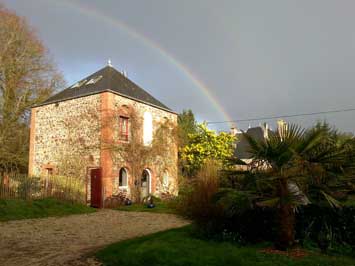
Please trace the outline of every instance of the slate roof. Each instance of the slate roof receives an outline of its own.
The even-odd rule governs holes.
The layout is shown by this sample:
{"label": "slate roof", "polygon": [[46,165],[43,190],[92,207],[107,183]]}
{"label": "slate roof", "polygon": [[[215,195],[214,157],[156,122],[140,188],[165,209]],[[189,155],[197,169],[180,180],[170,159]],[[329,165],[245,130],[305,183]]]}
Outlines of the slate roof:
{"label": "slate roof", "polygon": [[[253,158],[249,151],[250,147],[249,143],[243,134],[241,133],[242,134],[237,134],[237,141],[236,148],[234,154],[237,158],[242,159],[249,159]],[[246,133],[247,134],[255,139],[255,140],[260,141],[264,141],[264,133],[262,128],[260,127],[255,127],[253,128],[249,128]]]}
{"label": "slate roof", "polygon": [[136,100],[161,109],[171,112],[173,112],[172,110],[155,98],[136,84],[130,80],[121,73],[111,66],[107,66],[92,74],[71,86],[52,96],[37,106],[40,106],[76,98],[82,97],[107,91],[110,91],[114,93],[131,99]]}

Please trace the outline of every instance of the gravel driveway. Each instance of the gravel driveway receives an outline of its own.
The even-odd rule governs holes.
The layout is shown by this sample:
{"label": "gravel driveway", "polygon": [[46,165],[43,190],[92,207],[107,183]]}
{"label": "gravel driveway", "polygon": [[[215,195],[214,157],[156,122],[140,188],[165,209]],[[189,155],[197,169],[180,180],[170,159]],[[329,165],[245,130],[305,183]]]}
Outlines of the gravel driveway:
{"label": "gravel driveway", "polygon": [[128,212],[109,210],[105,209],[94,213],[68,216],[59,218],[55,217],[40,219],[33,219],[5,222],[0,222],[0,265],[12,266],[33,265],[99,265],[92,259],[88,258],[88,255],[103,246],[122,240],[181,226],[188,224],[188,222],[172,214],[161,214],[141,212]]}

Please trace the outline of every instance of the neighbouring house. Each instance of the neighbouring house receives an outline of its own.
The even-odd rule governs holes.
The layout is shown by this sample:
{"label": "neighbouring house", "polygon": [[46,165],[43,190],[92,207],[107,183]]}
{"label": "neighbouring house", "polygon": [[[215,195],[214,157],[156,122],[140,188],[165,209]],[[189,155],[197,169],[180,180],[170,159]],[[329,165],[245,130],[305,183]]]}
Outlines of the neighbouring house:
{"label": "neighbouring house", "polygon": [[[124,156],[123,150],[135,141],[146,147],[151,146],[157,129],[163,124],[177,125],[177,114],[127,78],[126,74],[118,71],[109,65],[51,97],[42,103],[33,107],[31,111],[31,122],[29,168],[29,175],[45,176],[59,174],[77,176],[86,180],[87,188],[87,202],[96,207],[102,207],[105,200],[113,196],[123,193],[129,197],[133,190],[139,188],[142,197],[152,194],[159,196],[163,194],[177,194],[177,143],[173,137],[166,143],[168,153],[161,154],[156,152],[147,160],[139,157],[133,149],[130,154]],[[133,164],[142,159],[139,179],[132,176]],[[138,126],[133,127],[133,118]]]}
{"label": "neighbouring house", "polygon": [[[234,152],[234,156],[243,161],[247,165],[243,166],[239,166],[241,169],[246,170],[248,169],[248,165],[252,162],[253,158],[250,152],[250,147],[249,143],[244,135],[242,131],[235,129],[237,128],[231,128],[231,134],[235,135],[237,139]],[[276,132],[272,131],[267,123],[261,125],[256,127],[249,127],[245,133],[250,136],[255,140],[259,142],[263,142],[268,139],[270,135]],[[284,134],[285,130],[287,130],[287,123],[283,120],[277,120],[277,126],[279,134]]]}
{"label": "neighbouring house", "polygon": [[[237,139],[234,152],[234,156],[239,159],[245,163],[245,165],[236,165],[236,169],[243,171],[247,171],[251,169],[251,165],[253,161],[253,157],[250,151],[251,148],[249,143],[242,131],[232,128],[231,130],[231,134],[235,135]],[[251,137],[258,142],[265,142],[273,134],[279,134],[282,140],[285,135],[288,129],[288,124],[283,120],[281,119],[277,121],[277,131],[272,131],[267,123],[264,124],[257,127],[251,127],[244,133]],[[299,188],[297,184],[289,180],[288,186],[289,190],[293,195],[297,196],[300,203],[306,205],[310,203],[309,199],[306,196]],[[269,166],[265,164],[261,164],[263,165],[258,165],[259,169],[268,170]]]}
{"label": "neighbouring house", "polygon": [[[247,164],[249,164],[252,160],[252,155],[250,152],[250,147],[249,143],[244,135],[241,131],[237,131],[235,134],[237,139],[234,154],[237,158],[243,161]],[[266,124],[256,127],[249,127],[245,133],[246,134],[252,137],[257,141],[265,141],[268,137],[271,132],[267,124]]]}

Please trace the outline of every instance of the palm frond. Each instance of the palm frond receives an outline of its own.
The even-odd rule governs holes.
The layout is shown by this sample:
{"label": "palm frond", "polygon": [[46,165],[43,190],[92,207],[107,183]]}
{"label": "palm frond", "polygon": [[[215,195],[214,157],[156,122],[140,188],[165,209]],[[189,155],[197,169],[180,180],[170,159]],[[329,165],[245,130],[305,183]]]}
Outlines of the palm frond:
{"label": "palm frond", "polygon": [[297,153],[302,155],[308,152],[313,149],[318,145],[322,142],[321,141],[325,139],[326,137],[325,131],[322,129],[312,129],[304,133],[303,136],[302,135],[301,140],[295,148],[295,150]]}
{"label": "palm frond", "polygon": [[321,192],[326,200],[329,204],[331,207],[336,208],[341,208],[341,203],[331,196],[322,190]]}
{"label": "palm frond", "polygon": [[273,208],[277,207],[280,203],[280,198],[278,197],[274,197],[276,198],[273,198],[265,200],[257,201],[256,204],[257,206],[264,207],[273,207]]}

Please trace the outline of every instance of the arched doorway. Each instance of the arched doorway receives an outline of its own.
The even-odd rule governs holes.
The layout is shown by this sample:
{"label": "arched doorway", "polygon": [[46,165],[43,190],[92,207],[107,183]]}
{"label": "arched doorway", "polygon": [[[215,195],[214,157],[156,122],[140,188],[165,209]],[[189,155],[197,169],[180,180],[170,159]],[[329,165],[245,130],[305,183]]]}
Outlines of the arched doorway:
{"label": "arched doorway", "polygon": [[142,173],[141,182],[141,198],[147,197],[151,192],[151,171],[150,173],[149,169],[144,169]]}

